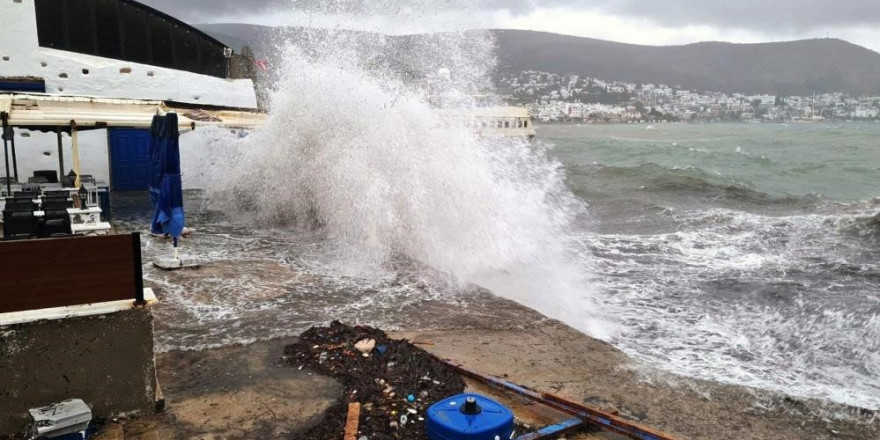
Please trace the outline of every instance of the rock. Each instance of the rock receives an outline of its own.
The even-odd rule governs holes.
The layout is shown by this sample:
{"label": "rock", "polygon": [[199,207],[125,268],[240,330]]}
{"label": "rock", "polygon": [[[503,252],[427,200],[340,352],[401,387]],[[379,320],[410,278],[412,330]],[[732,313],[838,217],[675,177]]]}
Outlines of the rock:
{"label": "rock", "polygon": [[368,354],[372,352],[376,345],[376,339],[364,339],[359,341],[355,344],[355,348],[364,354]]}

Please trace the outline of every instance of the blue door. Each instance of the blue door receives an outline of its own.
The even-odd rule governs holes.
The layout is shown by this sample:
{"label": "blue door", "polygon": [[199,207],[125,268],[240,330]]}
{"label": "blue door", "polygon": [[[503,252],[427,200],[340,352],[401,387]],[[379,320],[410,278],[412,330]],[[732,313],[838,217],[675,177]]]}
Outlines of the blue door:
{"label": "blue door", "polygon": [[151,139],[149,130],[129,129],[109,129],[109,139],[111,163],[111,186],[114,191],[144,191],[148,189],[150,178],[150,167],[149,148]]}

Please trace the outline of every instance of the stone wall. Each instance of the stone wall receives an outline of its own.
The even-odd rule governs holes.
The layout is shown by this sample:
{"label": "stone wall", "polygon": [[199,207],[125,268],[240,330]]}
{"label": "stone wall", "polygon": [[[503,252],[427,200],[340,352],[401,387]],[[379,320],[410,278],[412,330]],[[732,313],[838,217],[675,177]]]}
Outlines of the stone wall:
{"label": "stone wall", "polygon": [[153,334],[153,317],[149,308],[127,310],[104,315],[20,324],[0,327],[0,435],[18,433],[26,427],[28,409],[43,406],[72,398],[83,399],[92,409],[93,417],[110,417],[134,413],[147,414],[155,411],[156,387]]}

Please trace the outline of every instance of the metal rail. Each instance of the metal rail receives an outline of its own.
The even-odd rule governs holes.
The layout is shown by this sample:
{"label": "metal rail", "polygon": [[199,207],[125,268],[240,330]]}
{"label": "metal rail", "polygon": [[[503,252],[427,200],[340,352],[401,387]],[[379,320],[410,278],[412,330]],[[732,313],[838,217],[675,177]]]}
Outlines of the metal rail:
{"label": "metal rail", "polygon": [[541,440],[553,438],[554,439],[561,435],[580,431],[584,428],[585,422],[580,419],[572,419],[559,423],[544,427],[535,432],[522,435],[515,438],[515,440]]}
{"label": "metal rail", "polygon": [[[495,388],[513,392],[575,417],[587,424],[638,440],[679,440],[678,438],[629,421],[607,412],[563,399],[557,396],[533,390],[496,377],[484,375],[449,361],[445,361],[448,365],[461,374]],[[530,440],[546,438],[546,435],[536,437],[525,437]],[[574,429],[571,425],[565,429]]]}

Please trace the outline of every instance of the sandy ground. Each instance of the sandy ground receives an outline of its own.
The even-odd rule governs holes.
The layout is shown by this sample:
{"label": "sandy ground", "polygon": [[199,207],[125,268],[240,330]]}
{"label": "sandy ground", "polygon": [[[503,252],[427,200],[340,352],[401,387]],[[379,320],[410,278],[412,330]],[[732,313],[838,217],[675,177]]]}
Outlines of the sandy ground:
{"label": "sandy ground", "polygon": [[[611,346],[583,335],[564,325],[553,321],[521,329],[445,330],[395,333],[391,336],[429,343],[422,347],[442,358],[452,359],[482,373],[503,376],[516,383],[615,412],[631,420],[686,439],[842,439],[863,440],[880,438],[880,417],[815,401],[798,401],[756,390],[682,378],[634,366],[629,359]],[[139,419],[110,422],[97,440],[210,439],[287,439],[320,421],[322,412],[340,397],[341,387],[331,380],[279,364],[284,346],[292,340],[277,340],[272,342],[198,352],[172,352],[159,355],[156,362],[168,409],[163,414]],[[564,420],[567,416],[527,402],[517,396],[498,394],[470,381],[472,389],[490,394],[510,405],[522,422],[537,427]],[[622,438],[602,433],[567,435],[569,440]],[[838,411],[849,415],[838,420],[830,416]]]}

